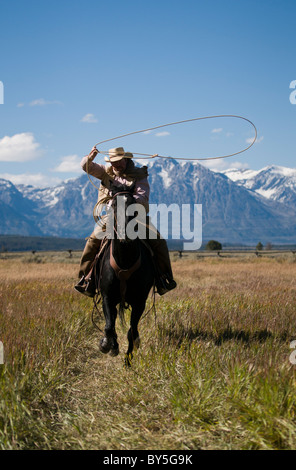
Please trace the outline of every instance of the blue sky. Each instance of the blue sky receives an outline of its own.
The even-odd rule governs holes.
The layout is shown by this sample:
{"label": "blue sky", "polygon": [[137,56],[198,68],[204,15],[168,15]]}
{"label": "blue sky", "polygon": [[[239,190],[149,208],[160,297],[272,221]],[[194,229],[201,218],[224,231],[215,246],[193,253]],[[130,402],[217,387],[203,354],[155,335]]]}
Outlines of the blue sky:
{"label": "blue sky", "polygon": [[[247,152],[232,158],[207,163],[210,168],[221,169],[232,167],[259,169],[272,164],[295,168],[295,139],[296,105],[290,102],[290,83],[296,79],[295,56],[296,2],[292,0],[169,0],[132,1],[68,0],[0,0],[0,80],[4,85],[4,103],[0,105],[0,176],[15,182],[39,186],[50,185],[81,174],[79,161],[98,142],[122,134],[171,122],[210,115],[237,114],[252,120],[258,128],[258,142]],[[222,155],[240,150],[253,135],[253,129],[243,121],[217,119],[170,127],[112,142],[102,149],[122,145],[129,151],[177,156],[200,157]]]}

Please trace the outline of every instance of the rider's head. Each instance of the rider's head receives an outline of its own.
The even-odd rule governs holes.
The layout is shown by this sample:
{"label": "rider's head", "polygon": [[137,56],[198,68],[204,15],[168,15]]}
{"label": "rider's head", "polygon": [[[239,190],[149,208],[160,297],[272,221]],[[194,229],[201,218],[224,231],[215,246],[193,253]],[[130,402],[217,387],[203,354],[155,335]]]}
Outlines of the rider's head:
{"label": "rider's head", "polygon": [[115,172],[122,173],[125,171],[127,164],[128,160],[133,158],[133,154],[129,152],[125,152],[122,146],[117,148],[114,148],[109,150],[109,158],[105,156],[105,161],[111,163],[112,167],[115,171]]}

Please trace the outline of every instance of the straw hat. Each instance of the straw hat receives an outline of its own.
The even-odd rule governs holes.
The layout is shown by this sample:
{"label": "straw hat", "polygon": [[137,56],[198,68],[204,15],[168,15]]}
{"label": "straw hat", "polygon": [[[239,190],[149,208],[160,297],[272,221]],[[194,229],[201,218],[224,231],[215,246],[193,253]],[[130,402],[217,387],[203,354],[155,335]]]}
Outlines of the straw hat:
{"label": "straw hat", "polygon": [[133,158],[133,154],[129,152],[125,152],[123,147],[117,147],[119,148],[114,148],[109,150],[109,158],[107,157],[105,157],[105,161],[111,163],[119,161],[125,158]]}

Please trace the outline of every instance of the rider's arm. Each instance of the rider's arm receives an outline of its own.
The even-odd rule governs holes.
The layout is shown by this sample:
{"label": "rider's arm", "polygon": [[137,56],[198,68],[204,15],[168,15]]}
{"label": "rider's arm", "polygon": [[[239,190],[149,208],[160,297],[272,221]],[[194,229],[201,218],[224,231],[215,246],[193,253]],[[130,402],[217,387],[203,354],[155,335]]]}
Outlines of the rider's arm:
{"label": "rider's arm", "polygon": [[103,178],[106,172],[105,170],[105,166],[100,164],[94,163],[93,161],[98,152],[96,148],[94,146],[89,155],[86,156],[82,159],[81,164],[82,169],[89,174],[99,179]]}
{"label": "rider's arm", "polygon": [[147,213],[149,212],[149,199],[150,189],[147,177],[136,181],[134,193],[133,197],[134,197],[136,203],[142,204],[144,206]]}

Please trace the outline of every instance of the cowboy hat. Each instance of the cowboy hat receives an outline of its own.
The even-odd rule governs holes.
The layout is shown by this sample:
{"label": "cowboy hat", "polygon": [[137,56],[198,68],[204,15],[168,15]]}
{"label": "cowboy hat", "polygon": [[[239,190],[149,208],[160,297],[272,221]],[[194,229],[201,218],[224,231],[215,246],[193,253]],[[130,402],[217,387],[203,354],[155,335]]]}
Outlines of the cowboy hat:
{"label": "cowboy hat", "polygon": [[133,154],[129,152],[125,152],[123,147],[117,147],[119,148],[114,148],[109,150],[109,158],[107,157],[105,157],[105,161],[111,163],[119,161],[125,158],[133,158]]}

